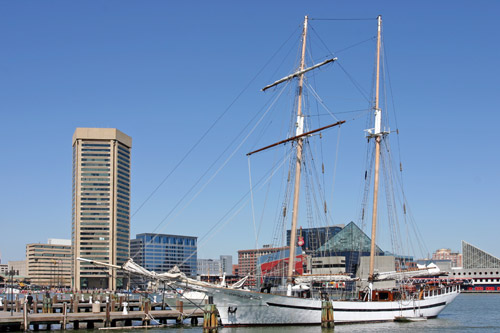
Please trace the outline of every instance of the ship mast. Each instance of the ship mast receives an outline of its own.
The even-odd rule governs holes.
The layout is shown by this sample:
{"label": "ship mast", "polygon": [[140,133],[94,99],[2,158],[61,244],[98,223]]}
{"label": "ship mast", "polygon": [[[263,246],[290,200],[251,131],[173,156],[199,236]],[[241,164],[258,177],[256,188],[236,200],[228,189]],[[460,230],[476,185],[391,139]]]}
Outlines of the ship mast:
{"label": "ship mast", "polygon": [[254,151],[247,154],[248,157],[253,154],[285,143],[291,141],[296,141],[296,162],[293,204],[291,232],[289,260],[287,279],[289,285],[291,284],[294,270],[296,249],[297,227],[301,174],[303,143],[305,137],[322,130],[343,124],[346,121],[339,121],[333,124],[322,127],[308,132],[304,132],[304,117],[302,113],[302,107],[304,75],[308,72],[330,63],[336,61],[336,57],[328,59],[311,67],[305,68],[305,61],[306,45],[308,22],[308,16],[305,16],[302,38],[302,49],[299,70],[263,88],[262,91],[265,91],[270,88],[291,80],[295,78],[299,78],[298,88],[297,111],[296,134],[292,137],[267,146],[263,148]]}
{"label": "ship mast", "polygon": [[369,137],[375,138],[375,159],[374,182],[373,207],[372,216],[371,248],[370,253],[369,274],[368,279],[370,282],[370,287],[374,277],[374,266],[376,247],[376,237],[377,215],[378,200],[379,178],[380,150],[381,138],[384,133],[381,130],[381,111],[379,108],[379,83],[380,61],[381,33],[381,16],[379,15],[377,19],[378,24],[377,39],[376,83],[375,100],[375,127]]}
{"label": "ship mast", "polygon": [[[297,224],[299,204],[300,185],[301,177],[302,154],[303,146],[303,137],[299,137],[297,140],[296,153],[296,163],[295,176],[294,191],[293,204],[292,219],[290,243],[289,256],[289,261],[287,277],[287,282],[291,284],[295,263],[296,244],[297,230]],[[304,74],[302,73],[299,77],[299,79],[297,109],[297,123],[296,136],[303,134],[303,127],[304,119],[302,115],[302,95]],[[302,49],[300,67],[300,71],[303,71],[305,66],[305,56],[306,46],[307,30],[308,16],[305,16],[302,43]]]}

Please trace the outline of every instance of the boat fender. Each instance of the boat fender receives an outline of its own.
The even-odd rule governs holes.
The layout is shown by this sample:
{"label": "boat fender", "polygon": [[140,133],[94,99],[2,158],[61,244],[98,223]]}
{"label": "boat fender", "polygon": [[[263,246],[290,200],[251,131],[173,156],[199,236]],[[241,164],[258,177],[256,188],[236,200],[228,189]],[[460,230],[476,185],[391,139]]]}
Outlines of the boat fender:
{"label": "boat fender", "polygon": [[228,314],[235,314],[237,310],[237,307],[230,307],[232,306],[228,307]]}

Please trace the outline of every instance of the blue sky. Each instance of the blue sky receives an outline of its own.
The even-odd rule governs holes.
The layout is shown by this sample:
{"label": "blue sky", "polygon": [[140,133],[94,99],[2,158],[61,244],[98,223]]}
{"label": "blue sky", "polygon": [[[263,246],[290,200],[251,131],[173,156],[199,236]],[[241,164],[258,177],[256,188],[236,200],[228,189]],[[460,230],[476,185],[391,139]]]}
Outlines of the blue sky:
{"label": "blue sky", "polygon": [[[267,67],[264,75],[256,75],[284,41],[297,32],[305,15],[315,18],[372,18],[383,14],[385,45],[398,117],[407,198],[430,252],[443,247],[459,250],[461,239],[500,257],[498,205],[500,201],[500,159],[496,132],[500,122],[498,97],[500,82],[497,12],[500,4],[494,1],[416,2],[390,1],[256,1],[246,2],[224,1],[5,1],[0,3],[0,110],[1,114],[0,215],[1,234],[0,247],[3,261],[23,259],[27,243],[45,242],[49,238],[71,238],[71,138],[76,127],[116,127],[133,138],[132,189],[132,213],[139,207],[216,119],[245,90],[213,130],[154,195],[132,218],[132,234],[153,231],[205,169],[270,97],[260,92],[260,88],[287,73],[286,68]],[[273,142],[249,140],[192,204],[157,231],[202,237],[249,187],[246,151]],[[211,258],[253,247],[255,241],[248,206],[218,233],[204,241],[198,257]],[[337,50],[374,36],[374,21],[344,22],[312,21],[313,28]],[[356,220],[356,208],[344,203],[332,204],[339,224]],[[345,52],[343,62],[362,83],[361,70],[353,64],[364,57],[354,52]],[[355,190],[342,195],[357,200],[359,179],[350,180],[339,175],[339,187],[349,180]],[[356,96],[346,92],[337,103],[346,109]],[[344,143],[354,138],[363,140],[361,131],[356,138],[346,125]],[[339,155],[353,155],[347,142]],[[267,243],[265,231],[259,243]],[[371,43],[364,50],[372,52]]]}

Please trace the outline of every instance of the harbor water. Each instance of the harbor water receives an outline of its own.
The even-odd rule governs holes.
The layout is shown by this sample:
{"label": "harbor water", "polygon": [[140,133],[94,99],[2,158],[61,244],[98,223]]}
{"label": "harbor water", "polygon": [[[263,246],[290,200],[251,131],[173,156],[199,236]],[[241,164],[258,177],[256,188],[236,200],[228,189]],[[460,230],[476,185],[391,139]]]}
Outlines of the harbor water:
{"label": "harbor water", "polygon": [[[333,332],[337,333],[350,332],[428,332],[500,332],[500,294],[460,294],[452,304],[445,308],[438,318],[425,321],[404,323],[397,323],[393,322],[385,323],[358,324],[348,325],[338,325],[333,329],[323,329],[319,326],[265,327],[249,327],[223,328],[219,329],[219,333],[276,333],[280,332],[295,333],[320,333]],[[139,329],[133,330],[114,330],[111,332],[124,332],[173,333],[202,333],[202,325],[194,327],[187,324],[182,326],[171,326],[167,328],[150,328],[146,330]],[[85,333],[96,332],[97,330],[91,331],[86,329]]]}

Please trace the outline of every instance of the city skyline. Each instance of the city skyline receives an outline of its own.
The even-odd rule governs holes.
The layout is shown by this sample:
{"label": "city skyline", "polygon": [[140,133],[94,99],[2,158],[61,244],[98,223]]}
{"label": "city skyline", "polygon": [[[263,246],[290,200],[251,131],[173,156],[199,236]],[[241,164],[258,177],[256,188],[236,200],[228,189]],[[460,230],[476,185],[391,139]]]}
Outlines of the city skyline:
{"label": "city skyline", "polygon": [[[299,4],[294,8],[260,2],[235,6],[228,2],[200,4],[193,10],[186,4],[111,2],[102,5],[58,2],[54,7],[33,3],[1,3],[2,33],[6,51],[0,57],[5,73],[0,81],[4,129],[2,133],[1,197],[4,207],[0,216],[4,238],[0,247],[4,262],[23,259],[26,244],[40,242],[47,238],[71,238],[71,135],[77,127],[118,128],[135,139],[132,160],[131,235],[149,232],[197,236],[201,245],[197,258],[216,258],[224,252],[236,256],[236,250],[256,247],[251,214],[248,209],[213,235],[205,236],[241,193],[248,190],[247,145],[236,153],[237,160],[228,164],[211,184],[187,206],[194,193],[180,204],[176,204],[235,134],[254,113],[260,88],[277,78],[266,74],[250,86],[255,94],[237,104],[185,161],[182,157],[224,111],[283,41],[300,25],[304,15],[319,18],[371,18],[383,14],[387,51],[400,119],[407,195],[430,254],[440,247],[460,251],[460,241],[465,240],[499,257],[500,251],[495,236],[499,229],[494,211],[499,199],[500,175],[496,169],[500,159],[493,146],[499,116],[494,110],[499,68],[496,64],[500,49],[487,38],[496,31],[494,15],[500,8],[500,4],[482,1],[474,8],[458,3],[450,5],[422,1],[418,5],[383,2],[376,4],[365,2],[363,6],[347,4]],[[347,32],[360,34],[354,41],[372,37],[371,23],[347,23]],[[335,211],[339,216],[335,223],[348,225],[358,211],[343,202]],[[312,27],[338,33],[338,25],[327,26],[328,22],[312,21]],[[350,146],[345,141],[341,155],[348,154]],[[269,232],[261,235],[261,245],[266,243]],[[183,165],[168,176],[181,160]]]}

